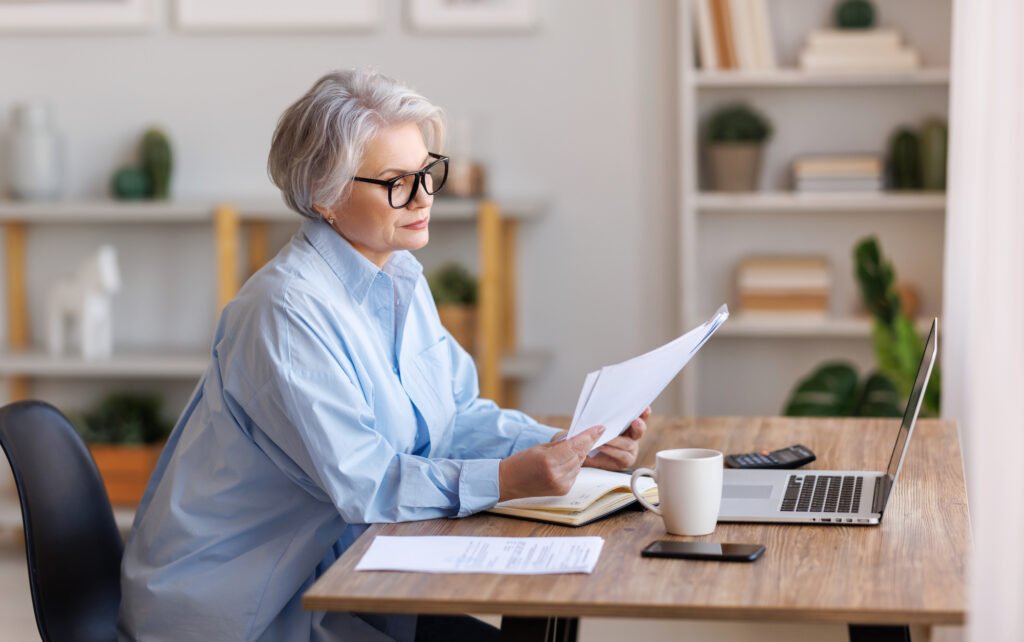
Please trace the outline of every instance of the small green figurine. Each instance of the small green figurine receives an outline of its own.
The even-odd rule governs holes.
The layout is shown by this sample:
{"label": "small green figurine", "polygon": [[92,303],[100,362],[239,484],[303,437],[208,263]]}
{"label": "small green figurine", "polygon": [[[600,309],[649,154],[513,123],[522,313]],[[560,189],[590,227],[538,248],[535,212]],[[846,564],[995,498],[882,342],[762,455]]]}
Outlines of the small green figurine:
{"label": "small green figurine", "polygon": [[874,26],[875,22],[875,8],[869,0],[844,0],[837,5],[835,14],[836,24],[841,29],[868,29]]}
{"label": "small green figurine", "polygon": [[141,200],[149,197],[151,192],[151,182],[149,176],[141,168],[133,166],[126,166],[119,169],[115,174],[111,182],[111,189],[113,196],[119,200]]}

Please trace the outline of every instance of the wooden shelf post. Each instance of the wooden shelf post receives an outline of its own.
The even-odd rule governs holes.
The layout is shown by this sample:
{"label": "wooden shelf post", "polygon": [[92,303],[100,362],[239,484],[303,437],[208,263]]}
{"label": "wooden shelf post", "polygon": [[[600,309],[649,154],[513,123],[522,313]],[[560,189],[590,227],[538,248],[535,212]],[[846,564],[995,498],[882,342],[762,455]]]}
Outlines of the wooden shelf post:
{"label": "wooden shelf post", "polygon": [[214,214],[216,257],[218,280],[218,314],[235,295],[239,288],[238,261],[238,253],[240,220],[237,209],[230,205],[222,204],[216,207]]}
{"label": "wooden shelf post", "polygon": [[[29,342],[26,279],[26,269],[25,242],[26,234],[25,223],[18,221],[9,221],[4,225],[5,233],[6,303],[7,308],[8,348],[13,351],[27,349]],[[21,375],[10,378],[9,400],[14,401],[29,397],[29,380]]]}
{"label": "wooden shelf post", "polygon": [[498,206],[494,201],[482,201],[479,206],[478,219],[478,238],[480,271],[478,293],[478,366],[481,396],[492,399],[499,404],[503,404],[500,365],[504,345],[502,331],[502,223]]}

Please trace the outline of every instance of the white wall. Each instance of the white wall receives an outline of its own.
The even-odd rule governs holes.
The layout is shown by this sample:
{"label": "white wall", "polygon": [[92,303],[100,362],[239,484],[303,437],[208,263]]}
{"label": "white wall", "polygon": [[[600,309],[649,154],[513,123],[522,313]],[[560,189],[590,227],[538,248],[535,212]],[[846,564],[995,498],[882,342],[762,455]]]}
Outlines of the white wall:
{"label": "white wall", "polygon": [[[674,2],[547,1],[542,26],[535,34],[443,37],[413,34],[403,25],[402,6],[394,0],[382,3],[381,27],[371,34],[198,35],[175,33],[166,17],[153,33],[115,36],[4,36],[0,41],[0,114],[7,115],[14,102],[35,96],[50,100],[66,138],[69,197],[102,197],[113,170],[127,159],[142,128],[159,122],[171,135],[177,157],[173,191],[177,199],[276,194],[264,173],[270,136],[278,115],[322,73],[340,67],[372,65],[411,84],[454,115],[468,115],[475,124],[475,146],[488,166],[494,191],[500,195],[539,195],[551,202],[549,217],[524,229],[521,242],[521,346],[552,349],[556,356],[548,373],[523,389],[523,406],[533,412],[570,413],[586,370],[639,353],[671,337],[675,328],[674,229]],[[33,229],[30,245],[31,313],[38,320],[44,287],[99,243],[111,238],[122,252],[127,283],[116,304],[117,344],[123,347],[162,345],[198,349],[208,344],[213,313],[212,252],[203,227],[188,228]],[[435,225],[436,245],[472,244],[471,230]],[[42,388],[57,396],[73,392],[66,383]],[[437,262],[427,248],[424,263]]]}

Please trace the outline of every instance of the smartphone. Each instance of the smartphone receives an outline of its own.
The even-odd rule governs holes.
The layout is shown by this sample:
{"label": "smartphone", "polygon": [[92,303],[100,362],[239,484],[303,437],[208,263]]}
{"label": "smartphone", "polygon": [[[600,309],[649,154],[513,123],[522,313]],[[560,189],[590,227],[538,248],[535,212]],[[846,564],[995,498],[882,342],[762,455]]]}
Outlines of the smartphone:
{"label": "smartphone", "polygon": [[764,553],[765,546],[754,544],[721,543],[659,540],[651,543],[641,553],[643,557],[653,557],[704,560],[750,562],[754,561]]}

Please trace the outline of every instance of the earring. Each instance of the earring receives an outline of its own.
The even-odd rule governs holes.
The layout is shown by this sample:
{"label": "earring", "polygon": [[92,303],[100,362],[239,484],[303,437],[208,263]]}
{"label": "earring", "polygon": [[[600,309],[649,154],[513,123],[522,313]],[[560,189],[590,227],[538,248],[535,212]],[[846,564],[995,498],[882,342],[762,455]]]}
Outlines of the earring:
{"label": "earring", "polygon": [[326,222],[331,226],[333,227],[335,223],[336,219],[334,216],[331,216],[326,218]]}

